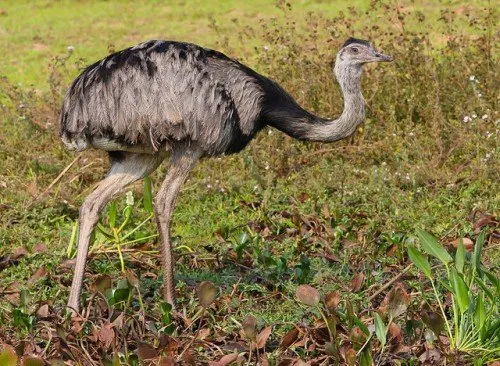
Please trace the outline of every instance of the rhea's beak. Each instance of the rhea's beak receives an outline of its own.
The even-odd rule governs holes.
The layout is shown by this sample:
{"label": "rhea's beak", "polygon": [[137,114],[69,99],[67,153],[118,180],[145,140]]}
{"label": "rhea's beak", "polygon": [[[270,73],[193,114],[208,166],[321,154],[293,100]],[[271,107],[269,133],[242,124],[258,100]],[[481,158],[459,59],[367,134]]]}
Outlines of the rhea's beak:
{"label": "rhea's beak", "polygon": [[375,52],[373,61],[376,62],[391,62],[393,61],[393,57],[388,55],[383,54],[379,52]]}

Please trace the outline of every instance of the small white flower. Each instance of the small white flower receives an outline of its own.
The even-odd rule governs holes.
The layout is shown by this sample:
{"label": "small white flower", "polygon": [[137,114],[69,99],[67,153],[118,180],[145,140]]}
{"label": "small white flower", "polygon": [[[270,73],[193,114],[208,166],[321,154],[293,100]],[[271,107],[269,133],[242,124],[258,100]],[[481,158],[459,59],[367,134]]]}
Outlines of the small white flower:
{"label": "small white flower", "polygon": [[270,168],[268,161],[267,163],[266,161],[265,166],[265,170],[269,170]]}
{"label": "small white flower", "polygon": [[475,76],[473,75],[472,74],[469,78],[470,81],[474,81],[475,80]]}
{"label": "small white flower", "polygon": [[253,190],[255,191],[259,189],[259,186],[258,185],[254,185]]}
{"label": "small white flower", "polygon": [[481,95],[483,94],[479,93],[477,94],[478,98],[481,98],[483,96]]}
{"label": "small white flower", "polygon": [[134,204],[134,198],[133,193],[132,191],[128,191],[126,194],[126,204],[129,206],[133,206]]}
{"label": "small white flower", "polygon": [[381,164],[382,166],[386,166],[387,164],[384,160]]}
{"label": "small white flower", "polygon": [[269,49],[269,46],[265,45],[266,46],[263,46],[264,51],[267,51],[265,52],[269,51],[270,47]]}
{"label": "small white flower", "polygon": [[409,134],[410,137],[413,137],[414,135],[413,131],[412,133],[411,131]]}
{"label": "small white flower", "polygon": [[463,119],[463,122],[466,123],[472,120],[471,119],[469,116],[465,116]]}
{"label": "small white flower", "polygon": [[484,120],[488,119],[488,115],[486,114],[485,114],[480,118],[483,120]]}
{"label": "small white flower", "polygon": [[474,119],[477,118],[477,114],[473,112],[471,116],[473,120]]}
{"label": "small white flower", "polygon": [[409,174],[410,173],[406,173],[405,178],[406,180],[410,180],[411,178]]}
{"label": "small white flower", "polygon": [[207,184],[207,188],[210,189],[212,188],[212,185],[211,184]]}
{"label": "small white flower", "polygon": [[268,135],[271,135],[273,132],[270,128],[268,131]]}
{"label": "small white flower", "polygon": [[75,50],[75,47],[71,45],[67,47],[67,50],[70,54],[71,53]]}

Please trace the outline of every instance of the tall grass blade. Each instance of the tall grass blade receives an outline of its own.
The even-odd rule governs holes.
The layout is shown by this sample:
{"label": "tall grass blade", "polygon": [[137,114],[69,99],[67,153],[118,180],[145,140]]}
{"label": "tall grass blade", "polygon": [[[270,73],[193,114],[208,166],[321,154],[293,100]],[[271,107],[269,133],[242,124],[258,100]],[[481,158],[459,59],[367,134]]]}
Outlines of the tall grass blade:
{"label": "tall grass blade", "polygon": [[474,249],[473,258],[473,264],[477,273],[481,275],[482,274],[481,265],[481,254],[485,240],[486,232],[484,229],[479,235],[476,241]]}
{"label": "tall grass blade", "polygon": [[386,343],[387,329],[382,319],[378,313],[375,313],[375,332],[380,342],[382,347],[384,347]]}
{"label": "tall grass blade", "polygon": [[465,261],[465,248],[463,243],[463,239],[461,239],[459,243],[455,257],[455,266],[458,272],[462,274],[463,274],[463,272]]}
{"label": "tall grass blade", "polygon": [[152,213],[153,211],[152,194],[151,179],[148,175],[144,178],[144,182],[143,203],[144,207],[147,212]]}

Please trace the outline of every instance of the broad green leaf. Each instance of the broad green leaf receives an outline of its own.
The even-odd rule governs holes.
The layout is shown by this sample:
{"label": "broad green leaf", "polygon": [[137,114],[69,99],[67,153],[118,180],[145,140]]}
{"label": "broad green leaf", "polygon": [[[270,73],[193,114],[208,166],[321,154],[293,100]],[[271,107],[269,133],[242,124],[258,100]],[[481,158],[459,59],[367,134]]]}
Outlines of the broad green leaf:
{"label": "broad green leaf", "polygon": [[487,285],[477,276],[475,276],[474,279],[475,281],[488,297],[489,298],[493,301],[496,301],[496,297],[492,294]]}
{"label": "broad green leaf", "polygon": [[408,255],[413,264],[415,264],[424,274],[426,276],[430,279],[432,279],[431,268],[429,263],[423,254],[419,252],[415,247],[409,246],[407,252],[408,250]]}
{"label": "broad green leaf", "polygon": [[474,248],[473,259],[473,263],[476,269],[477,273],[482,273],[481,268],[481,254],[483,247],[485,239],[486,232],[484,229],[479,235],[476,241],[476,243]]}
{"label": "broad green leaf", "polygon": [[457,269],[452,268],[450,272],[451,281],[452,289],[453,287],[453,292],[456,298],[460,311],[463,314],[468,309],[470,301],[469,294],[469,290],[465,282],[461,276],[456,270]]}
{"label": "broad green leaf", "polygon": [[440,260],[443,264],[447,265],[448,263],[452,262],[453,259],[443,246],[439,243],[435,237],[423,230],[417,228],[416,232],[418,237],[419,237],[421,246],[424,251]]}
{"label": "broad green leaf", "polygon": [[151,180],[149,176],[144,177],[143,200],[143,205],[146,211],[152,213],[153,211],[152,195]]}
{"label": "broad green leaf", "polygon": [[108,214],[109,227],[113,229],[116,225],[117,211],[116,203],[117,202],[113,201],[109,203]]}
{"label": "broad green leaf", "polygon": [[488,279],[492,284],[494,287],[497,294],[497,296],[500,292],[500,282],[499,278],[489,271],[483,268],[482,269],[482,273],[484,273]]}
{"label": "broad green leaf", "polygon": [[463,243],[463,239],[460,239],[457,249],[455,257],[455,264],[456,268],[459,273],[463,274],[463,272],[465,261],[465,248]]}
{"label": "broad green leaf", "polygon": [[486,311],[484,301],[484,294],[480,294],[477,296],[476,307],[474,312],[474,316],[475,326],[478,328],[482,328],[486,319]]}
{"label": "broad green leaf", "polygon": [[384,347],[386,343],[387,328],[384,323],[382,319],[378,313],[375,313],[375,332],[380,342],[382,347]]}
{"label": "broad green leaf", "polygon": [[372,366],[373,362],[373,360],[371,352],[371,347],[367,346],[361,354],[360,356],[359,363],[360,366]]}

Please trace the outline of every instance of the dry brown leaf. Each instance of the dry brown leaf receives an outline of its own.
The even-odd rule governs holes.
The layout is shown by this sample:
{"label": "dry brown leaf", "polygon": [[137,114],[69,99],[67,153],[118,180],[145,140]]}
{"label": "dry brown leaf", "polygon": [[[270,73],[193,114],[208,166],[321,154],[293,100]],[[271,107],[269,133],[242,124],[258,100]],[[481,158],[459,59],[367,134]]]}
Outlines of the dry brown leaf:
{"label": "dry brown leaf", "polygon": [[258,349],[260,349],[264,348],[267,341],[272,331],[272,326],[269,326],[265,328],[257,335],[256,341],[256,345]]}
{"label": "dry brown leaf", "polygon": [[211,331],[210,328],[204,328],[199,331],[197,339],[203,340],[210,336]]}
{"label": "dry brown leaf", "polygon": [[113,342],[115,337],[115,333],[113,329],[113,325],[110,323],[104,323],[106,324],[102,325],[97,335],[99,340],[100,341],[104,344],[105,348],[109,348]]}
{"label": "dry brown leaf", "polygon": [[10,255],[10,259],[13,261],[14,261],[27,256],[28,255],[28,251],[23,247],[19,247]]}
{"label": "dry brown leaf", "polygon": [[217,290],[215,286],[212,282],[208,281],[204,281],[199,284],[197,288],[197,292],[200,303],[204,308],[208,308],[215,300],[217,296]]}
{"label": "dry brown leaf", "polygon": [[224,355],[220,360],[216,362],[217,364],[217,366],[225,366],[229,365],[233,362],[237,360],[238,356],[238,354],[236,353],[231,353],[233,354]]}
{"label": "dry brown leaf", "polygon": [[40,279],[45,277],[46,276],[48,272],[46,268],[45,267],[41,267],[29,278],[27,282],[28,284],[32,284]]}
{"label": "dry brown leaf", "polygon": [[391,339],[393,339],[397,342],[399,343],[403,341],[402,331],[401,330],[400,326],[393,322],[391,322],[389,326],[388,332]]}
{"label": "dry brown leaf", "polygon": [[320,300],[320,295],[318,291],[314,288],[312,286],[306,285],[299,285],[296,291],[296,298],[301,302],[306,305],[313,307],[313,306],[317,306]]}
{"label": "dry brown leaf", "polygon": [[138,356],[141,361],[154,359],[158,357],[158,354],[155,348],[149,344],[144,342],[140,342],[138,346],[137,351]]}
{"label": "dry brown leaf", "polygon": [[351,289],[353,292],[357,292],[360,291],[363,285],[365,278],[365,276],[363,272],[360,272],[354,276],[351,282]]}
{"label": "dry brown leaf", "polygon": [[325,298],[325,304],[327,308],[331,313],[335,311],[336,310],[339,303],[340,303],[341,295],[340,291],[335,291],[328,293]]}
{"label": "dry brown leaf", "polygon": [[44,360],[39,356],[32,355],[30,356],[26,356],[22,357],[20,365],[23,366],[44,366],[45,364]]}
{"label": "dry brown leaf", "polygon": [[474,249],[474,244],[472,240],[468,238],[459,238],[454,240],[450,243],[452,244],[454,248],[458,248],[459,245],[462,240],[463,240],[463,244],[465,249],[470,252],[472,252]]}
{"label": "dry brown leaf", "polygon": [[34,254],[38,254],[47,252],[47,248],[46,244],[43,243],[39,243],[34,246],[32,251]]}
{"label": "dry brown leaf", "polygon": [[253,340],[256,336],[256,328],[257,320],[254,316],[250,315],[247,315],[244,319],[242,325],[242,329],[244,334],[246,338]]}
{"label": "dry brown leaf", "polygon": [[158,364],[158,366],[176,366],[176,362],[175,361],[172,357],[166,356],[162,356],[159,361]]}
{"label": "dry brown leaf", "polygon": [[473,224],[474,232],[475,234],[479,234],[479,233],[484,226],[492,224],[496,224],[496,218],[492,215],[484,214]]}
{"label": "dry brown leaf", "polygon": [[106,290],[110,289],[112,286],[112,280],[110,276],[105,274],[103,275],[99,275],[94,281],[91,286],[91,289],[96,292],[101,292],[99,293],[104,294]]}
{"label": "dry brown leaf", "polygon": [[49,312],[49,308],[48,304],[44,304],[40,306],[36,312],[36,315],[40,318],[46,318],[48,317],[50,313]]}
{"label": "dry brown leaf", "polygon": [[280,344],[280,348],[284,350],[285,350],[293,344],[297,339],[299,334],[299,330],[295,327],[294,327],[284,335]]}
{"label": "dry brown leaf", "polygon": [[346,351],[345,356],[345,360],[347,365],[351,366],[355,366],[356,364],[357,356],[357,352],[352,348],[350,348]]}

